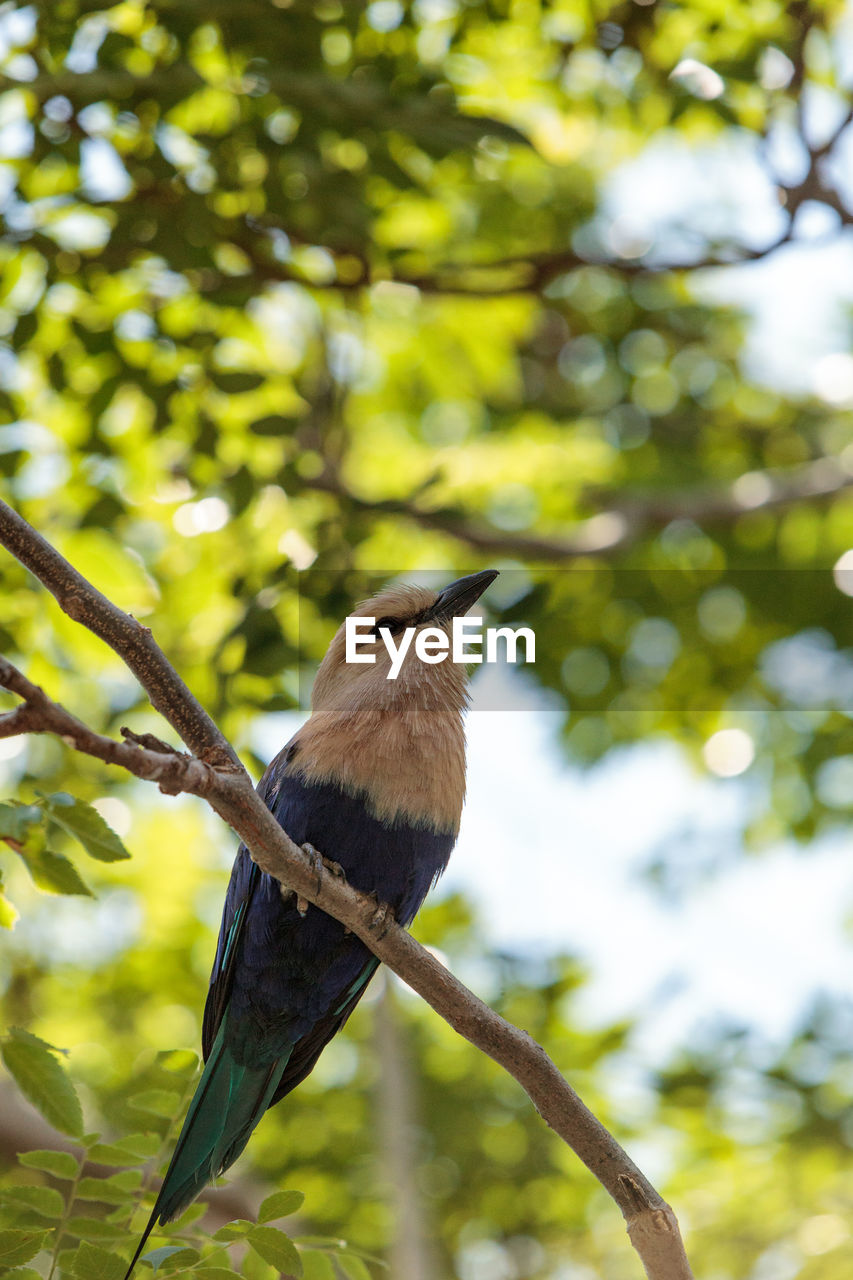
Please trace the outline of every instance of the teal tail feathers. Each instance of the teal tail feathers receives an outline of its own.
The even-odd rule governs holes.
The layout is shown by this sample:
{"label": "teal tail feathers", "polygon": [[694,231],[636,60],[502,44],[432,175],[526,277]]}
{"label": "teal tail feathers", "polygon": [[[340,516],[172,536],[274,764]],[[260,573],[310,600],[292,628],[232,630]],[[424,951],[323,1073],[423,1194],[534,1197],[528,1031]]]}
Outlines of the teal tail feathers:
{"label": "teal tail feathers", "polygon": [[236,1160],[268,1106],[287,1064],[289,1054],[260,1066],[238,1063],[224,1041],[225,1022],[223,1021],[188,1112],[150,1218],[125,1276],[128,1280],[155,1225],[166,1223],[178,1215],[192,1202],[205,1186]]}

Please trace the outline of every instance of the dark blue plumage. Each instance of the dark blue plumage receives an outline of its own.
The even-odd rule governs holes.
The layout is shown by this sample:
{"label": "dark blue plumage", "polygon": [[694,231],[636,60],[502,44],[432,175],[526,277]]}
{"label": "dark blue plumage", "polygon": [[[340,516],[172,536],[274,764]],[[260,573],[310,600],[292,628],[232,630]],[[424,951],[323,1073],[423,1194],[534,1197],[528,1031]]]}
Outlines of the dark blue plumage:
{"label": "dark blue plumage", "polygon": [[[390,906],[400,924],[410,923],[435,879],[444,870],[455,842],[464,794],[464,739],[461,720],[466,698],[464,666],[422,664],[411,649],[396,681],[388,681],[388,655],[376,640],[374,665],[347,664],[342,628],[334,638],[315,682],[311,719],[269,766],[257,790],[288,835],[341,865],[349,883]],[[241,845],[232,869],[204,1016],[203,1049],[206,1064],[149,1221],[127,1274],[128,1278],[153,1227],[179,1214],[208,1182],[236,1160],[265,1110],[283,1097],[311,1071],[321,1051],[354,1009],[379,963],[366,946],[326,913],[300,901],[257,867]],[[406,626],[444,626],[470,607],[496,575],[490,571],[459,580],[439,594],[416,588],[392,588],[356,610],[397,631]]]}
{"label": "dark blue plumage", "polygon": [[[261,872],[241,845],[228,888],[204,1024],[203,1043],[206,1056],[210,1053],[226,999],[228,1004],[227,1042],[238,1057],[247,1053],[256,1061],[260,1042],[264,1057],[275,1057],[295,1045],[288,1071],[277,1092],[277,1099],[298,1081],[289,1078],[299,1067],[309,1071],[323,1045],[343,1020],[342,999],[377,963],[367,947],[337,921],[311,905],[301,917],[294,897],[283,900],[278,882]],[[363,795],[349,795],[332,783],[310,784],[295,776],[283,776],[284,760],[276,759],[258,789],[281,825],[298,844],[309,843],[321,851],[332,850],[349,883],[391,905],[400,924],[410,923],[434,880],[445,869],[455,838],[455,831],[436,832],[400,819],[393,826],[370,815]],[[235,918],[242,910],[244,923],[236,942],[233,974],[225,974],[225,944]],[[316,1045],[320,1026],[329,1032]]]}

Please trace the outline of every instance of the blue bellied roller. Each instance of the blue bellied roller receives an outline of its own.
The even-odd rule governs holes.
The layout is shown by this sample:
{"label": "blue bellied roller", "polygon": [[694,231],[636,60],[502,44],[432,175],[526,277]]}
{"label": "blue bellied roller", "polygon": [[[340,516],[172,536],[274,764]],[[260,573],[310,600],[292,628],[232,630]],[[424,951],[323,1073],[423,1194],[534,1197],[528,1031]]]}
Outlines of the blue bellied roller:
{"label": "blue bellied roller", "polygon": [[[357,608],[353,616],[377,619],[358,653],[376,657],[374,662],[348,662],[344,625],[332,640],[313,685],[311,717],[269,764],[257,791],[289,836],[339,864],[351,885],[388,905],[400,925],[410,924],[429,890],[446,866],[458,832],[465,791],[464,711],[468,700],[466,665],[450,660],[424,662],[411,642],[395,679],[388,679],[392,659],[379,629],[387,627],[397,646],[405,629],[439,628],[449,633],[454,618],[464,616],[498,574],[491,569],[464,577],[438,592],[418,586],[391,586]],[[178,1216],[210,1182],[236,1161],[265,1111],[284,1097],[310,1073],[321,1052],[354,1010],[379,962],[362,941],[321,910],[302,901],[259,868],[241,844],[231,873],[204,1014],[202,1040],[205,1066],[145,1231],[126,1275],[128,1280],[153,1228]]]}

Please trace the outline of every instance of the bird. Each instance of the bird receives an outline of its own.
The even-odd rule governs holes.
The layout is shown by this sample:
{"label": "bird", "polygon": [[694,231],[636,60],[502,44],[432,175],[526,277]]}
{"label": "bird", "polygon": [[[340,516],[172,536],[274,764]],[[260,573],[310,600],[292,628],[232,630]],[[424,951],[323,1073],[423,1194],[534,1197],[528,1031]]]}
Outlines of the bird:
{"label": "bird", "polygon": [[[465,793],[465,743],[463,716],[468,704],[467,666],[457,661],[422,661],[411,638],[427,627],[448,633],[498,575],[493,569],[461,577],[439,592],[417,585],[393,584],[358,606],[350,617],[375,620],[360,623],[359,661],[348,661],[346,622],[338,629],[317,672],[312,692],[310,717],[268,765],[257,792],[288,835],[312,857],[327,857],[355,889],[375,896],[404,927],[410,924],[433,884],[444,871],[457,838]],[[203,1018],[202,1048],[205,1065],[145,1230],[124,1279],[129,1279],[153,1228],[178,1216],[210,1182],[236,1161],[265,1111],[280,1101],[310,1073],[323,1049],[355,1009],[379,963],[363,942],[332,917],[290,892],[253,862],[245,845],[239,847],[230,877]],[[405,658],[393,679],[387,635],[397,637],[413,627]]]}

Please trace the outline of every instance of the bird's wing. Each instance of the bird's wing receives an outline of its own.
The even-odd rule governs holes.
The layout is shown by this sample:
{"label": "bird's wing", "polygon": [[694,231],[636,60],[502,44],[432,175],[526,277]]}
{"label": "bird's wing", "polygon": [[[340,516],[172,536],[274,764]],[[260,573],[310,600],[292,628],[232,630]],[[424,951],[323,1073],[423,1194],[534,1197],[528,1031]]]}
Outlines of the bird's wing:
{"label": "bird's wing", "polygon": [[[202,1039],[203,1058],[206,1062],[210,1054],[231,994],[235,962],[239,949],[239,943],[253,898],[263,877],[259,867],[252,860],[245,845],[241,844],[235,859],[226,895],[217,946],[210,979],[210,985],[203,1016]],[[259,797],[274,811],[281,775],[281,764],[291,746],[289,742],[267,768],[257,787]]]}
{"label": "bird's wing", "polygon": [[299,1084],[312,1070],[322,1050],[344,1024],[361,998],[379,963],[377,957],[369,956],[340,1002],[324,1017],[315,1022],[311,1030],[298,1041],[291,1054],[269,1105],[274,1105]]}
{"label": "bird's wing", "polygon": [[203,1016],[202,1045],[204,1061],[208,1059],[229,1000],[233,982],[234,962],[239,949],[238,945],[252,899],[262,875],[259,867],[252,860],[245,846],[241,845],[235,860],[225,902],[216,953],[211,974],[210,985]]}

